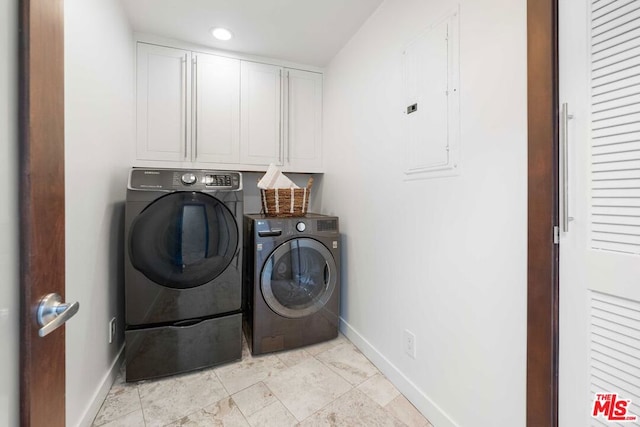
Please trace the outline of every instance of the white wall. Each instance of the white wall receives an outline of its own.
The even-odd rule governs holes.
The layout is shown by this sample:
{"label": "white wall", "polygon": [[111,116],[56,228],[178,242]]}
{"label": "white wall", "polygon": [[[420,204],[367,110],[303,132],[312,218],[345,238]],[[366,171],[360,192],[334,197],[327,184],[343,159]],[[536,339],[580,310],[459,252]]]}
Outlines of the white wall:
{"label": "white wall", "polygon": [[3,184],[0,200],[0,341],[0,408],[0,426],[18,426],[18,353],[19,349],[18,332],[19,298],[18,294],[19,284],[18,230],[19,224],[17,178],[18,171],[17,162],[18,158],[17,123],[17,90],[18,86],[17,71],[17,30],[18,4],[17,0],[0,1],[0,180]]}
{"label": "white wall", "polygon": [[[121,271],[123,210],[128,171],[133,159],[134,135],[134,47],[132,34],[119,2],[111,0],[65,0],[65,109],[66,237],[66,300],[80,301],[80,311],[66,329],[67,397],[67,426],[90,425],[112,382],[112,369],[124,341],[123,296]],[[108,344],[108,321],[117,316],[117,340],[112,344]]]}
{"label": "white wall", "polygon": [[[403,115],[401,54],[403,47],[442,16],[457,7],[458,2],[443,0],[386,0],[329,65],[325,77],[324,133],[326,174],[323,179],[322,212],[340,215],[343,247],[342,329],[436,426],[520,426],[525,424],[526,344],[526,228],[527,221],[526,36],[526,0],[460,0],[460,59],[461,175],[406,183],[403,172]],[[406,328],[416,334],[416,360],[403,352],[403,332]]]}

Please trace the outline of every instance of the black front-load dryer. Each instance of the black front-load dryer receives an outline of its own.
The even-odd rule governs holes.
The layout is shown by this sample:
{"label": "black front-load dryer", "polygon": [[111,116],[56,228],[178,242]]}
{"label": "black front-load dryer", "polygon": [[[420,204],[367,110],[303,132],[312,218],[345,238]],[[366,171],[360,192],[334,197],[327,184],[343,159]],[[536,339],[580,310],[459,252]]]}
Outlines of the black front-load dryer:
{"label": "black front-load dryer", "polygon": [[236,172],[201,170],[155,169],[133,168],[130,173],[126,201],[125,224],[125,330],[126,381],[134,381],[184,372],[234,360],[241,358],[242,338],[242,230],[240,222],[243,215],[243,196],[241,174]]}
{"label": "black front-load dryer", "polygon": [[270,218],[260,215],[245,215],[244,227],[245,245],[245,269],[244,280],[246,304],[244,327],[248,343],[253,354],[259,354],[295,348],[332,339],[338,335],[340,296],[340,237],[337,217],[314,214],[299,218]]}

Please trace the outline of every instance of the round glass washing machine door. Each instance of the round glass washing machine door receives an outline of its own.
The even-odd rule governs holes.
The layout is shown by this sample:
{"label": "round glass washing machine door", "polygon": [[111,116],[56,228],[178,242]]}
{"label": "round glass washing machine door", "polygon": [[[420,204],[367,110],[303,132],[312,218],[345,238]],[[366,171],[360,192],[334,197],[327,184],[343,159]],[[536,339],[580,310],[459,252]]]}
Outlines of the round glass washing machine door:
{"label": "round glass washing machine door", "polygon": [[261,288],[266,304],[276,313],[287,318],[298,318],[308,316],[323,308],[336,288],[337,278],[337,271],[336,264],[330,251],[319,241],[309,238],[296,238],[283,243],[274,250],[264,264],[261,276]]}
{"label": "round glass washing machine door", "polygon": [[238,245],[238,229],[233,215],[221,201],[204,193],[196,192],[175,192],[157,199],[138,215],[131,227],[129,238],[130,259],[133,266],[156,284],[177,290],[197,287],[211,281],[224,272],[234,258]]}

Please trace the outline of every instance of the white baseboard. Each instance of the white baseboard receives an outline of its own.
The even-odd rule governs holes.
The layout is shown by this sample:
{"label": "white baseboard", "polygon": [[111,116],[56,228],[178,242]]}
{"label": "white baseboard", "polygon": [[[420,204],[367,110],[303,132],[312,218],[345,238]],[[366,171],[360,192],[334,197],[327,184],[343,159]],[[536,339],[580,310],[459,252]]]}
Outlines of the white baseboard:
{"label": "white baseboard", "polygon": [[120,367],[124,361],[124,343],[119,351],[110,368],[104,376],[100,386],[96,390],[90,404],[85,411],[77,427],[90,427],[92,424],[119,372]]}
{"label": "white baseboard", "polygon": [[431,423],[435,427],[460,427],[443,410],[414,383],[354,328],[342,318],[340,318],[340,330],[396,387],[400,391]]}

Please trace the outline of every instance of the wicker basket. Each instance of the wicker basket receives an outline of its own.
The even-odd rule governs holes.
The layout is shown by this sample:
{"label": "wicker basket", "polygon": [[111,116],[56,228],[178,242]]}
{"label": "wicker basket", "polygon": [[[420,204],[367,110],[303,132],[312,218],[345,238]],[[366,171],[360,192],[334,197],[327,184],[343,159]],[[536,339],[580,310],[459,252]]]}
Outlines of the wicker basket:
{"label": "wicker basket", "polygon": [[294,188],[286,188],[261,190],[262,208],[265,216],[274,217],[301,217],[306,215],[308,208],[310,194],[314,179],[310,177],[306,188],[292,189]]}

